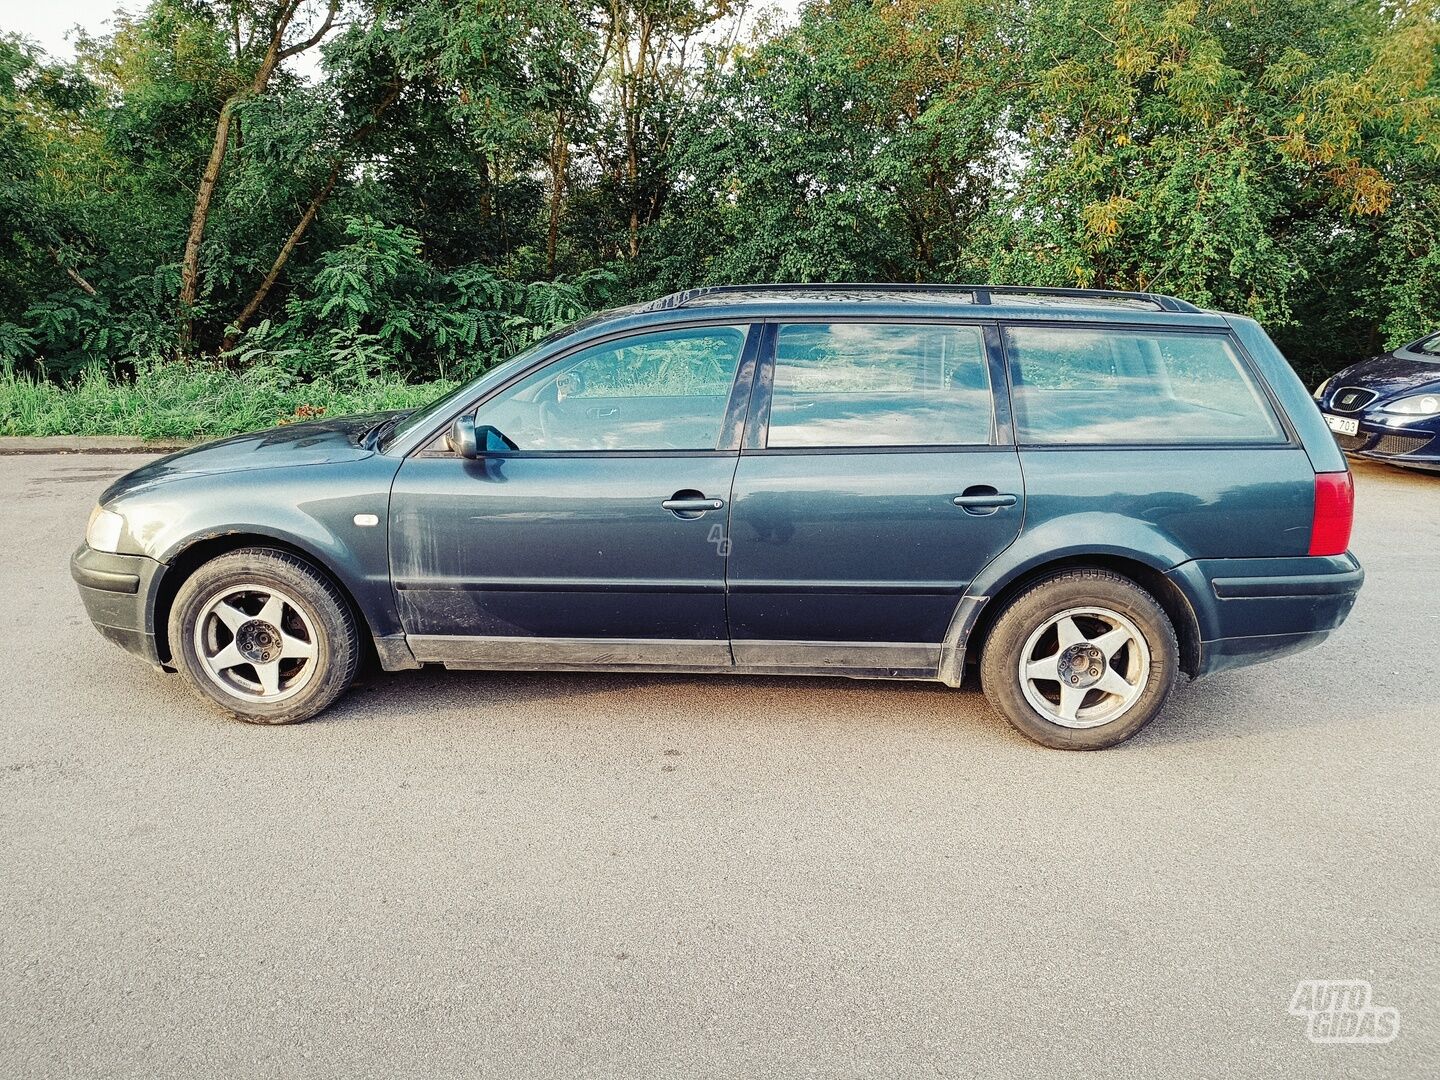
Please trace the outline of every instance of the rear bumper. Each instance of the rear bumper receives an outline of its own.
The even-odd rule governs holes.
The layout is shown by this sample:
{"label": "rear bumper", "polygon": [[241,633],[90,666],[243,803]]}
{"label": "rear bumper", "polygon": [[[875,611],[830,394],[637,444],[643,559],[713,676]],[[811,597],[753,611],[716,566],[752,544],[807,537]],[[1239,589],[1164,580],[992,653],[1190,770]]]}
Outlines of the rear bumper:
{"label": "rear bumper", "polygon": [[162,664],[157,647],[154,622],[155,602],[164,565],[146,557],[114,554],[96,551],[83,544],[71,556],[71,572],[91,621],[102,635],[122,648],[158,666]]}
{"label": "rear bumper", "polygon": [[1347,618],[1364,580],[1364,571],[1351,554],[1332,557],[1195,560],[1175,568],[1168,575],[1190,598],[1201,630],[1199,676],[1256,663],[1297,652],[1320,643]]}

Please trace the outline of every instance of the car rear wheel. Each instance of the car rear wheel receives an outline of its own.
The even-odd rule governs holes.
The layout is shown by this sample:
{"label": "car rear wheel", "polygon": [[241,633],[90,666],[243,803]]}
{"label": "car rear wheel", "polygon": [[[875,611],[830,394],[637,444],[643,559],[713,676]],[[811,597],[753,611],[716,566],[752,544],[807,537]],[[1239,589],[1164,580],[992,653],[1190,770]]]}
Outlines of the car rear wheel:
{"label": "car rear wheel", "polygon": [[197,694],[228,715],[250,723],[281,724],[309,719],[330,705],[351,683],[361,654],[355,620],[341,592],[313,565],[287,552],[262,548],[236,550],[204,564],[181,585],[170,615],[169,634],[172,650]]}
{"label": "car rear wheel", "polygon": [[982,685],[993,705],[1021,733],[1045,746],[1064,749],[1102,749],[1125,741],[1147,725],[1162,709],[1178,676],[1179,652],[1175,631],[1165,611],[1145,590],[1120,574],[1098,569],[1067,570],[1037,582],[1018,596],[1002,611],[985,643],[981,663]]}

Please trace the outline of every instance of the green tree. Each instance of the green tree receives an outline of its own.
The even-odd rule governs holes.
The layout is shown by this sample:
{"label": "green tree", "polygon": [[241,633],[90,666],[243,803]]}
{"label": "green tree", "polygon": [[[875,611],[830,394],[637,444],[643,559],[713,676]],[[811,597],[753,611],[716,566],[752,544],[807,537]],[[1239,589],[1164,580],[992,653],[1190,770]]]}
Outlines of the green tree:
{"label": "green tree", "polygon": [[1156,289],[1259,316],[1309,378],[1440,325],[1440,22],[1434,0],[808,0],[796,18],[755,16],[728,0],[153,0],[113,19],[111,33],[78,39],[76,62],[59,64],[17,38],[0,37],[0,359],[61,380],[99,362],[124,379],[162,355],[288,370],[302,379],[428,378],[476,371],[549,327],[598,306],[698,284],[770,280],[984,281]]}
{"label": "green tree", "polygon": [[1178,4],[1140,0],[1038,0],[1025,46],[1032,90],[1017,102],[1015,118],[1021,151],[1012,194],[998,204],[986,246],[991,274],[998,280],[1173,291],[1199,302],[1251,313],[1277,327],[1287,324],[1312,274],[1306,258],[1388,214],[1402,179],[1397,167],[1396,140],[1434,147],[1436,24],[1433,5],[1358,4],[1347,0],[1182,0]]}
{"label": "green tree", "polygon": [[691,111],[670,161],[680,187],[674,212],[663,226],[661,279],[675,285],[736,280],[915,280],[976,275],[972,257],[975,231],[989,209],[1006,141],[1000,115],[1022,76],[1006,41],[1015,34],[1013,7],[984,0],[874,4],[840,1],[805,8],[800,24],[728,53],[715,53],[701,90],[708,106]]}

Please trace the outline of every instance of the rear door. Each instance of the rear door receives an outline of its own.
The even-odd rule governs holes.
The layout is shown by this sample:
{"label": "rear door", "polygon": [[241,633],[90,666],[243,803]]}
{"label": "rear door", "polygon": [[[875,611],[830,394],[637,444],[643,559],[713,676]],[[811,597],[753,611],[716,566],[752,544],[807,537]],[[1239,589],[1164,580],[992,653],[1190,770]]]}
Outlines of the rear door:
{"label": "rear door", "polygon": [[1005,379],[996,330],[979,322],[789,321],[767,326],[745,443],[733,487],[727,584],[730,632],[736,664],[774,670],[844,668],[896,675],[935,676],[950,621],[971,579],[1018,535],[1024,513],[1024,487],[1003,394],[991,393]]}

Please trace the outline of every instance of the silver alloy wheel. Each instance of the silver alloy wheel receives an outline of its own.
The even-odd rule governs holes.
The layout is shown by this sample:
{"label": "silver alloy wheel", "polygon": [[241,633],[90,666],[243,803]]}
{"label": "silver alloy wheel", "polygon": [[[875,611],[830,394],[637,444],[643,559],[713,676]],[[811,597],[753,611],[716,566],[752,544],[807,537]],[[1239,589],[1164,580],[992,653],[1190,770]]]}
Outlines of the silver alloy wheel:
{"label": "silver alloy wheel", "polygon": [[314,677],[318,664],[318,639],[308,611],[285,592],[264,584],[227,585],[207,599],[195,624],[194,641],[196,654],[207,676],[227,694],[249,703],[276,703],[298,694]]}
{"label": "silver alloy wheel", "polygon": [[1026,701],[1047,721],[1069,728],[1093,728],[1116,721],[1140,698],[1149,680],[1150,654],[1143,634],[1130,619],[1110,609],[1094,607],[1070,608],[1051,617],[1029,636],[1019,656],[1018,675]]}

